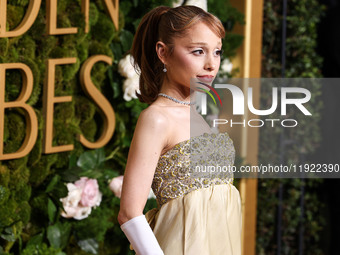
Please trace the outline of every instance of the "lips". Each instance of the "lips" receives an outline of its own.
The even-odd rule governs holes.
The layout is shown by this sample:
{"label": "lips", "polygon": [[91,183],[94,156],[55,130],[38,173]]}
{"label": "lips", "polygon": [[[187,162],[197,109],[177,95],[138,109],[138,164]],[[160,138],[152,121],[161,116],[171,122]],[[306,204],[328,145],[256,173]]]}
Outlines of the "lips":
{"label": "lips", "polygon": [[202,76],[197,76],[198,79],[202,82],[204,82],[209,83],[213,81],[214,77],[215,76],[209,75],[206,75]]}

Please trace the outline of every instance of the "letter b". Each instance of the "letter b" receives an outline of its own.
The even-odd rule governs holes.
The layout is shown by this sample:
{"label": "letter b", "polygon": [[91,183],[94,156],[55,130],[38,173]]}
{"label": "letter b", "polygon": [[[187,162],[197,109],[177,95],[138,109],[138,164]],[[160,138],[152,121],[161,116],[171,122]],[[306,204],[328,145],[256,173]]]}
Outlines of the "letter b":
{"label": "letter b", "polygon": [[[0,160],[6,160],[24,157],[31,151],[36,141],[38,132],[38,120],[33,108],[29,105],[25,103],[29,98],[32,92],[33,86],[33,75],[31,69],[27,65],[20,63],[7,63],[5,64],[0,64]],[[3,151],[4,131],[4,125],[5,109],[7,108],[22,108],[24,111],[26,122],[26,133],[24,141],[22,145],[18,151],[6,154],[5,155]],[[6,69],[19,69],[21,72],[23,77],[23,81],[21,93],[16,101],[9,102],[5,102],[5,85]]]}

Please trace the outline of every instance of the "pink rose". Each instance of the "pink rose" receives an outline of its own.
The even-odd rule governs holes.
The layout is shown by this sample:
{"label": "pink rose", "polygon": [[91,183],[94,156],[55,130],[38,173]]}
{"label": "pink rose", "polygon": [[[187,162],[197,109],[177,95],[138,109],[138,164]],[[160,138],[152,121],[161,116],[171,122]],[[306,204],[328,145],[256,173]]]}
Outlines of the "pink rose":
{"label": "pink rose", "polygon": [[68,196],[60,199],[63,205],[63,209],[64,209],[61,213],[62,216],[66,218],[73,218],[78,220],[82,220],[90,215],[92,207],[95,206],[99,206],[102,198],[102,194],[99,190],[99,187],[96,179],[90,179],[86,177],[82,177],[74,183],[67,183],[68,192]]}
{"label": "pink rose", "polygon": [[116,197],[120,198],[121,196],[122,187],[123,183],[123,178],[124,176],[122,175],[117,177],[116,177],[112,179],[109,185],[109,186],[111,190],[114,194]]}
{"label": "pink rose", "polygon": [[80,180],[79,180],[75,182],[75,186],[79,187],[82,191],[82,193],[80,203],[82,206],[87,207],[99,206],[102,198],[102,195],[100,191],[99,192],[99,187],[96,179],[89,179],[86,177],[81,177]]}
{"label": "pink rose", "polygon": [[88,179],[88,177],[82,177],[74,183],[76,187],[81,189],[82,190],[83,190]]}

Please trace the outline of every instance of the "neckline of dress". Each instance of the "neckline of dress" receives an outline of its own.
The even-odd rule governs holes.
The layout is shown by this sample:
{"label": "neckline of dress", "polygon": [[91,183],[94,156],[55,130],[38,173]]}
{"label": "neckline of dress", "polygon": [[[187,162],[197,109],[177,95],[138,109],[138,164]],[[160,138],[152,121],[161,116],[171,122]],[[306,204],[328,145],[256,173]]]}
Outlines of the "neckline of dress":
{"label": "neckline of dress", "polygon": [[160,155],[160,158],[164,156],[174,149],[177,145],[181,145],[183,142],[184,144],[188,142],[192,139],[198,138],[201,137],[203,137],[206,133],[208,136],[213,134],[217,135],[215,136],[223,134],[227,134],[227,132],[215,133],[210,133],[204,132],[203,134],[193,137],[192,137],[189,139],[187,139],[177,143],[171,148],[164,153],[165,154]]}

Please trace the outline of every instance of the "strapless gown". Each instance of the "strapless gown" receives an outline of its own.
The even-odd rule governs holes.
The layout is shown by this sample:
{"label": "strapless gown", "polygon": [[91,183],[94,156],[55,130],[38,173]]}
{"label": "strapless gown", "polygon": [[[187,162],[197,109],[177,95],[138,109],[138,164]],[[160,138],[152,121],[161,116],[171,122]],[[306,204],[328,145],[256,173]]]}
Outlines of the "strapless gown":
{"label": "strapless gown", "polygon": [[[157,208],[148,211],[145,216],[157,239],[165,255],[241,255],[241,235],[242,221],[240,193],[233,184],[234,178],[232,171],[226,171],[227,167],[234,165],[235,151],[232,140],[227,133],[204,133],[204,134],[179,143],[164,154],[160,156],[153,179],[152,188],[157,200]],[[211,167],[209,172],[207,166],[225,166],[224,171],[213,171]]]}

